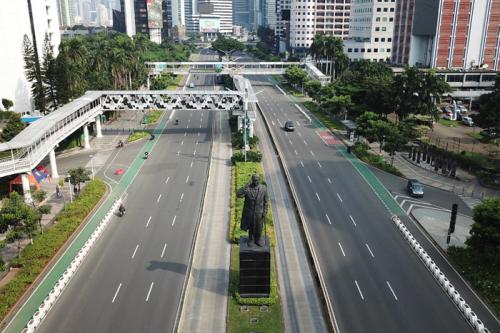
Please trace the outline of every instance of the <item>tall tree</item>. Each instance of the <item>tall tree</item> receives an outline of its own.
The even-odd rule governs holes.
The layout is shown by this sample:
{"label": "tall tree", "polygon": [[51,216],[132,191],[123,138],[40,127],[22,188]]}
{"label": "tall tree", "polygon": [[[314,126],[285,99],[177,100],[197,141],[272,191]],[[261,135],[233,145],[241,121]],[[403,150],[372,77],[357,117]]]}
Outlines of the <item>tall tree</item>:
{"label": "tall tree", "polygon": [[50,42],[48,34],[46,33],[43,48],[43,59],[41,69],[42,77],[44,85],[45,92],[45,96],[47,103],[48,108],[52,109],[56,109],[58,105],[57,98],[56,87],[57,89],[57,72],[56,63],[53,52],[53,48]]}
{"label": "tall tree", "polygon": [[2,98],[2,104],[5,110],[5,111],[9,111],[10,108],[14,105],[12,101],[8,99],[4,98]]}
{"label": "tall tree", "polygon": [[216,51],[218,52],[220,58],[222,59],[223,56],[227,56],[230,60],[232,55],[232,54],[237,51],[243,51],[245,48],[244,44],[237,40],[233,38],[229,38],[222,36],[220,36],[212,43],[211,48]]}
{"label": "tall tree", "polygon": [[0,135],[0,140],[3,142],[7,142],[11,140],[13,138],[25,128],[25,124],[21,121],[21,116],[19,113],[15,113],[13,112],[8,121],[1,134]]}
{"label": "tall tree", "polygon": [[55,62],[56,71],[56,97],[57,101],[61,104],[65,104],[69,102],[71,95],[70,84],[69,80],[67,58],[66,51],[62,47],[60,52]]}
{"label": "tall tree", "polygon": [[31,42],[28,36],[25,33],[23,40],[23,44],[22,49],[25,66],[24,64],[27,79],[31,84],[31,92],[34,99],[35,109],[36,109],[42,112],[45,111],[46,104],[44,87],[43,86],[42,77],[38,59]]}
{"label": "tall tree", "polygon": [[475,118],[475,122],[480,126],[484,128],[494,128],[500,131],[500,112],[498,112],[498,107],[500,104],[500,77],[497,76],[493,90],[491,93],[482,95],[479,99],[479,106],[480,104],[479,114]]}
{"label": "tall tree", "polygon": [[294,65],[288,68],[287,69],[284,76],[291,84],[295,85],[299,85],[299,86],[304,83],[307,77],[307,73],[302,69],[299,67],[295,65]]}
{"label": "tall tree", "polygon": [[474,251],[478,254],[478,260],[484,261],[495,265],[500,266],[500,198],[484,199],[481,203],[474,208],[473,213],[474,224],[470,230],[470,236],[465,243]]}
{"label": "tall tree", "polygon": [[78,168],[69,169],[68,171],[71,183],[74,185],[72,186],[78,186],[78,193],[80,190],[80,184],[90,180],[91,172],[91,171],[86,169],[82,167],[76,167]]}

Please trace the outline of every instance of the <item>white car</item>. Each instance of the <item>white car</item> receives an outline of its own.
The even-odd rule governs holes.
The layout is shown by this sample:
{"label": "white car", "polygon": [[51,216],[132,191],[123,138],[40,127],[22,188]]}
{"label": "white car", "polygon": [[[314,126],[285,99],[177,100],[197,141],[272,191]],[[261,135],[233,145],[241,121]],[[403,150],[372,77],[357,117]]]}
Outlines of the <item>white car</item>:
{"label": "white car", "polygon": [[189,85],[189,88],[194,88],[195,86],[195,85],[192,81]]}
{"label": "white car", "polygon": [[467,126],[471,126],[470,127],[474,126],[474,123],[472,118],[467,116],[463,116],[465,117],[462,117],[462,123]]}

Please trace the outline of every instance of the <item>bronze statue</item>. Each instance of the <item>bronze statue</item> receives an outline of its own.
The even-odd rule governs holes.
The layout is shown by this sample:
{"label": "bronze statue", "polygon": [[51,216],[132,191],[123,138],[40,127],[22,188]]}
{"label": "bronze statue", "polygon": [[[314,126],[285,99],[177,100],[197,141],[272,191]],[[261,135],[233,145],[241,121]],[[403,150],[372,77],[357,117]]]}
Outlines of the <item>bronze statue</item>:
{"label": "bronze statue", "polygon": [[264,246],[261,242],[261,236],[264,222],[268,207],[268,198],[267,189],[265,185],[260,184],[260,178],[258,174],[253,174],[251,180],[251,181],[237,191],[237,198],[245,198],[243,210],[240,227],[243,231],[248,231],[249,238],[248,242],[248,246]]}

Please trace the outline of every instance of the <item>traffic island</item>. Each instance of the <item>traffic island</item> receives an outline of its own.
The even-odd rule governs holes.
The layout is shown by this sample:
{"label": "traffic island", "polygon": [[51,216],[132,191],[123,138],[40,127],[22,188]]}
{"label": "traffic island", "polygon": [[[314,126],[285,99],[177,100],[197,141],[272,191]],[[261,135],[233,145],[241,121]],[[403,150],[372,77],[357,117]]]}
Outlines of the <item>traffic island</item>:
{"label": "traffic island", "polygon": [[257,162],[234,162],[232,169],[232,182],[230,226],[231,256],[229,290],[228,322],[227,327],[227,332],[249,332],[253,331],[268,332],[283,332],[281,301],[278,293],[277,274],[274,255],[275,235],[271,209],[268,209],[265,219],[265,233],[269,239],[270,249],[270,288],[269,297],[243,297],[240,293],[240,239],[247,236],[247,232],[240,229],[240,223],[243,209],[244,199],[236,197],[236,191],[247,183],[253,174],[259,174],[262,180],[264,174],[261,164]]}

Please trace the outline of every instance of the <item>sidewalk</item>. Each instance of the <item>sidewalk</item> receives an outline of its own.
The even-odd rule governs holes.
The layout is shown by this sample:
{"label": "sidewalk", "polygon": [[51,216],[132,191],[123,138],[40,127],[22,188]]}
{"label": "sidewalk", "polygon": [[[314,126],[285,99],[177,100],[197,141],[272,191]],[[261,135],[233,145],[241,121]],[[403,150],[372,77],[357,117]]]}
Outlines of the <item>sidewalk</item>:
{"label": "sidewalk", "polygon": [[230,253],[230,244],[228,240],[229,229],[231,186],[231,146],[228,117],[227,113],[218,113],[221,122],[215,121],[216,127],[222,126],[218,130],[213,142],[212,155],[210,169],[202,215],[193,256],[192,268],[187,286],[185,299],[179,324],[179,332],[225,332],[228,296]]}

